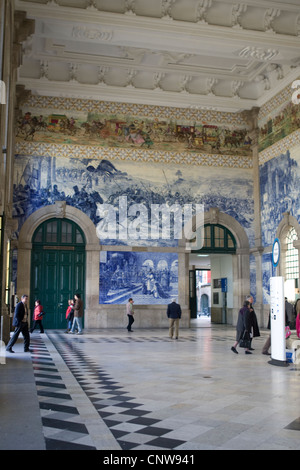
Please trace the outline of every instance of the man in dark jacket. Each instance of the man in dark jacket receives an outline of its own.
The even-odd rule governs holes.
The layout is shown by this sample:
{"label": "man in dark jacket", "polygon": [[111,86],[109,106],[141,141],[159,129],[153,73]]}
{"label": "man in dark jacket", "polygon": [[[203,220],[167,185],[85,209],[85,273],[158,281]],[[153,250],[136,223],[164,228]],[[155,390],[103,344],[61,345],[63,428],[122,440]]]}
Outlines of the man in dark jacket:
{"label": "man in dark jacket", "polygon": [[11,349],[16,342],[18,338],[20,333],[22,333],[24,340],[24,352],[30,352],[29,348],[30,342],[30,337],[28,327],[28,309],[27,305],[28,297],[27,295],[22,295],[21,301],[16,304],[13,320],[13,326],[16,326],[14,333],[9,342],[5,350],[11,353],[15,352]]}
{"label": "man in dark jacket", "polygon": [[253,307],[253,297],[252,295],[248,295],[246,298],[246,301],[249,301],[250,305],[250,317],[251,327],[250,334],[251,332],[250,345],[250,350],[254,350],[252,347],[252,340],[254,337],[258,337],[260,336],[260,332],[257,320],[256,314]]}
{"label": "man in dark jacket", "polygon": [[[236,348],[239,343],[239,342],[243,337],[243,336],[246,331],[247,339],[250,339],[251,326],[250,309],[250,303],[249,301],[245,301],[243,306],[239,311],[237,323],[236,328],[236,340],[234,344],[231,348],[231,349],[235,354],[239,354]],[[246,348],[245,351],[246,354],[252,354],[249,350],[249,348]]]}
{"label": "man in dark jacket", "polygon": [[176,303],[176,299],[172,299],[172,303],[168,304],[167,311],[167,315],[169,319],[169,334],[170,338],[173,338],[174,330],[174,325],[175,327],[175,338],[178,339],[179,324],[179,320],[181,317],[181,309],[180,304]]}

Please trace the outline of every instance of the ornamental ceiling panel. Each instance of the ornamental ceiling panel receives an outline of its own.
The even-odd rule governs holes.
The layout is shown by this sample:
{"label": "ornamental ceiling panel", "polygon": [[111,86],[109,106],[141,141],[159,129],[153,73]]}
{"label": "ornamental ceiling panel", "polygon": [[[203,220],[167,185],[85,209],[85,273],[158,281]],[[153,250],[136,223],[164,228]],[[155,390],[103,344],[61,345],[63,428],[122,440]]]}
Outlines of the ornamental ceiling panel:
{"label": "ornamental ceiling panel", "polygon": [[229,0],[98,0],[15,0],[15,9],[26,12],[27,17],[35,21],[35,32],[22,43],[23,60],[18,71],[18,83],[34,93],[47,96],[75,97],[80,98],[165,106],[210,108],[228,112],[239,112],[261,106],[300,76],[300,0],[281,2],[277,0],[244,0],[237,3]]}

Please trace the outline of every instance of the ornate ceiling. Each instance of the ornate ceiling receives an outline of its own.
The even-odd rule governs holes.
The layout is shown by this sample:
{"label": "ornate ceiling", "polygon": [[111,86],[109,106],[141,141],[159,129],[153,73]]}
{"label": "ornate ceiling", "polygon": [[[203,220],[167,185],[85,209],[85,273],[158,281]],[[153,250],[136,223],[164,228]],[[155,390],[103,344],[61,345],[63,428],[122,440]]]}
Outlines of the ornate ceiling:
{"label": "ornate ceiling", "polygon": [[285,1],[271,0],[246,0],[238,2],[230,0],[15,0],[15,9],[26,12],[27,17],[35,22],[35,32],[23,42],[22,63],[18,72],[18,83],[34,93],[43,95],[90,98],[99,100],[223,110],[236,112],[262,106],[268,100],[300,76],[300,0]]}

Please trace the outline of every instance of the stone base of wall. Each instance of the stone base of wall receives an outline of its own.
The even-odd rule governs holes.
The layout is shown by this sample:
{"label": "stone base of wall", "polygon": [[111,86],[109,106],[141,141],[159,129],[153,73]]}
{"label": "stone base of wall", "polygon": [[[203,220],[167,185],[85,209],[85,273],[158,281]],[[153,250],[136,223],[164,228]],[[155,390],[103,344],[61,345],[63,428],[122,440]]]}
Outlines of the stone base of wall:
{"label": "stone base of wall", "polygon": [[[126,306],[106,306],[103,305],[98,308],[93,310],[85,310],[84,326],[89,329],[122,328],[126,328],[128,321],[126,313]],[[167,306],[134,306],[134,318],[135,320],[133,328],[169,328],[169,321],[166,314]],[[185,328],[189,328],[190,324],[190,310],[186,308],[182,308],[182,317],[180,323],[180,327]]]}
{"label": "stone base of wall", "polygon": [[226,314],[226,318],[224,320],[223,315],[223,309],[218,307],[212,307],[211,312],[211,322],[214,323],[222,324],[233,325],[233,309],[231,308],[227,308]]}
{"label": "stone base of wall", "polygon": [[5,314],[3,315],[2,316],[2,340],[5,344],[6,346],[8,342],[9,342],[11,329],[11,319],[9,315]]}

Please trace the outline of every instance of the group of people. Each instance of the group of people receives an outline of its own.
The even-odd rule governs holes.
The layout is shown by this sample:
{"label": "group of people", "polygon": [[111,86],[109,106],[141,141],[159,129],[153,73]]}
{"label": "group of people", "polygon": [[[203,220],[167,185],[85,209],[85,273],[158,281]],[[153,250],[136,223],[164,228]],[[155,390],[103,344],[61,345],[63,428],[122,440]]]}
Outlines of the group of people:
{"label": "group of people", "polygon": [[32,333],[38,325],[41,333],[44,333],[44,330],[42,322],[43,317],[45,313],[39,299],[35,301],[35,306],[33,316],[33,323],[31,328],[29,331],[28,323],[28,317],[29,317],[27,304],[28,300],[28,295],[24,294],[21,298],[21,301],[16,304],[12,325],[15,326],[15,331],[7,345],[6,350],[11,353],[15,353],[12,348],[16,342],[21,332],[24,338],[24,352],[32,352],[29,348],[30,344],[30,336],[29,332]]}
{"label": "group of people", "polygon": [[236,354],[238,354],[237,347],[241,340],[244,340],[247,345],[244,349],[245,349],[245,354],[252,354],[253,349],[252,346],[252,339],[261,335],[259,329],[256,315],[253,306],[253,298],[250,294],[246,299],[243,306],[239,311],[237,324],[236,327],[236,340],[234,344],[230,349]]}
{"label": "group of people", "polygon": [[[178,339],[179,329],[179,321],[181,317],[181,309],[180,304],[177,303],[175,298],[173,298],[171,303],[167,307],[167,316],[169,319],[169,337],[173,339],[174,333],[175,329],[175,338]],[[134,301],[130,297],[126,306],[126,311],[128,319],[127,330],[130,332],[134,331],[131,328],[134,321],[134,312],[133,305]]]}
{"label": "group of people", "polygon": [[[28,328],[28,308],[27,303],[28,299],[28,295],[22,295],[21,301],[16,304],[12,325],[15,326],[15,330],[6,348],[7,352],[14,353],[12,348],[21,332],[24,338],[24,351],[29,352],[30,338],[29,331],[31,334],[38,325],[41,333],[44,333],[42,320],[45,313],[41,304],[40,300],[36,300],[33,316],[33,323],[31,329]],[[245,348],[245,354],[252,354],[253,349],[251,345],[254,337],[260,336],[259,328],[256,315],[253,306],[253,298],[250,294],[246,299],[243,306],[239,311],[236,329],[236,340],[231,349],[233,353],[238,354],[237,347],[242,339],[246,339],[247,345]],[[75,294],[74,299],[68,300],[68,307],[66,313],[67,328],[66,333],[73,334],[82,334],[83,303],[80,294]],[[181,317],[181,308],[174,297],[171,302],[167,307],[167,316],[169,319],[169,337],[173,338],[175,329],[175,338],[178,339],[179,329],[179,321]],[[128,332],[132,332],[132,325],[134,322],[134,316],[133,299],[129,298],[126,308],[128,320],[127,328]],[[300,298],[295,303],[296,328],[297,336],[300,337]],[[263,348],[262,353],[269,355],[270,341],[270,336],[266,341]]]}
{"label": "group of people", "polygon": [[[238,354],[237,347],[240,342],[246,337],[249,347],[245,347],[245,354],[251,354],[251,350],[255,350],[251,347],[252,339],[255,337],[260,336],[260,334],[256,316],[252,303],[253,303],[253,298],[250,294],[244,303],[243,307],[239,311],[236,329],[236,340],[231,349],[235,354]],[[297,300],[294,306],[292,308],[293,312],[290,316],[287,311],[287,305],[290,305],[285,297],[285,323],[287,327],[291,324],[295,324],[297,336],[300,339],[300,299]],[[269,351],[271,344],[271,336],[269,335],[264,344],[262,350],[262,354],[266,355],[270,355]],[[269,319],[268,329],[270,329],[270,317]],[[295,321],[292,319],[294,313]]]}
{"label": "group of people", "polygon": [[66,311],[66,315],[67,327],[66,333],[73,334],[77,331],[76,335],[77,334],[81,335],[82,333],[83,303],[80,294],[75,294],[74,299],[68,300],[68,307]]}
{"label": "group of people", "polygon": [[[43,320],[45,313],[41,304],[40,300],[36,300],[33,315],[33,321],[32,326],[29,330],[28,323],[29,317],[27,301],[28,303],[28,295],[24,294],[16,305],[12,325],[16,328],[6,347],[7,352],[14,353],[13,349],[12,349],[18,338],[21,332],[24,338],[24,352],[31,352],[30,347],[30,333],[33,333],[34,330],[38,325],[41,333],[44,333]],[[83,303],[80,294],[75,294],[74,300],[68,300],[69,306],[66,315],[68,326],[67,332],[73,334],[77,331],[77,334],[82,334]]]}

